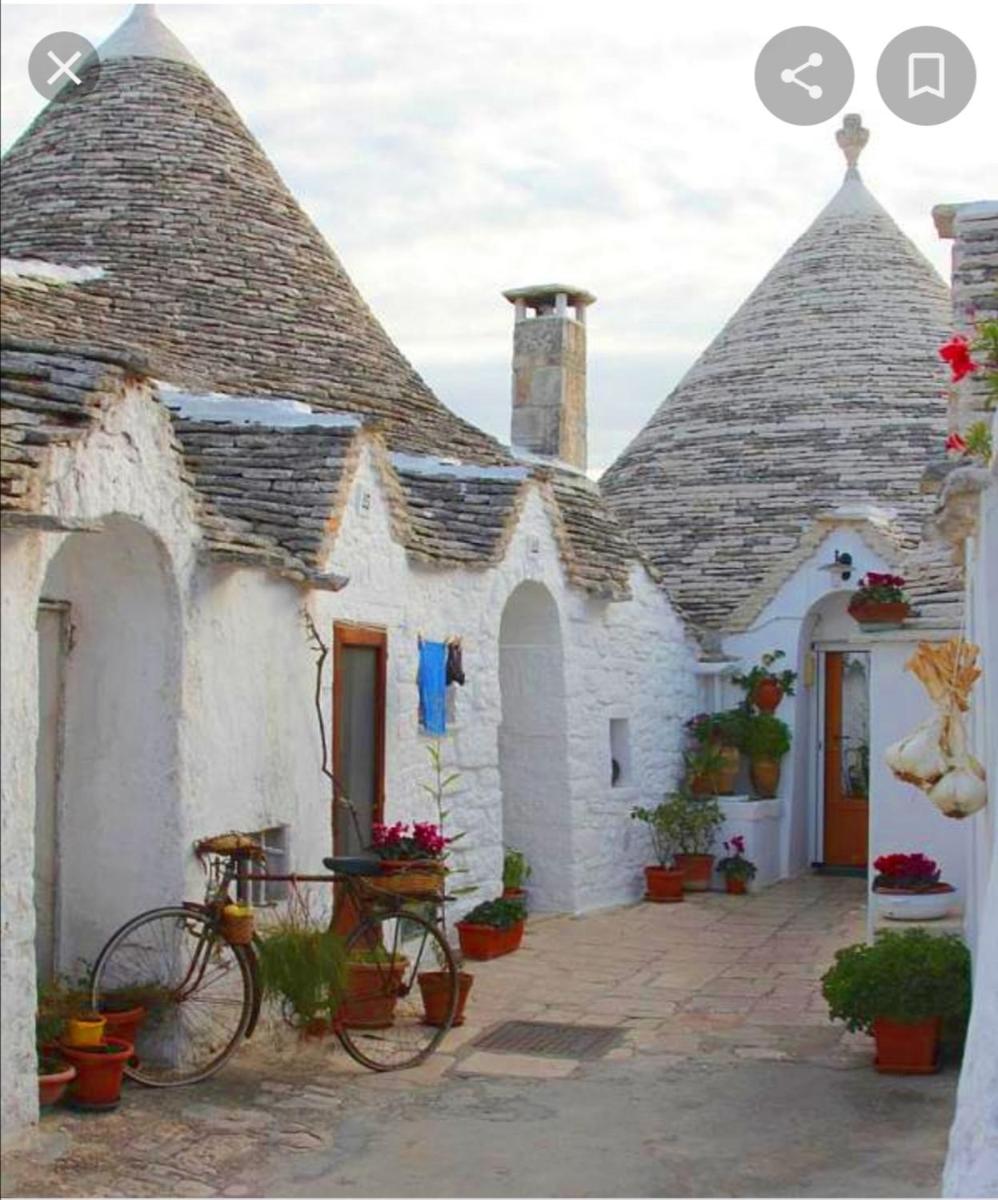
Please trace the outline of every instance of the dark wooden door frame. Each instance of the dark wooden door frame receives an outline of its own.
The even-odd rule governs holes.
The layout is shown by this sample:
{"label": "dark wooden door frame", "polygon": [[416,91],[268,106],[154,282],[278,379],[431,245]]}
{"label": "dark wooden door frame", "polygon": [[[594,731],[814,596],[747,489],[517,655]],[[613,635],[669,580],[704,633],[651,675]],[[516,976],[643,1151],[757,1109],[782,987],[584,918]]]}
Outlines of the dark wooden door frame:
{"label": "dark wooden door frame", "polygon": [[[342,776],[342,738],[339,718],[342,711],[342,693],[343,683],[342,660],[344,647],[373,647],[377,651],[375,752],[378,769],[375,792],[374,817],[379,821],[384,818],[386,747],[385,727],[387,688],[387,630],[383,628],[338,622],[334,624],[333,647],[333,772],[338,780]],[[338,852],[336,837],[340,821],[333,819],[334,854]]]}

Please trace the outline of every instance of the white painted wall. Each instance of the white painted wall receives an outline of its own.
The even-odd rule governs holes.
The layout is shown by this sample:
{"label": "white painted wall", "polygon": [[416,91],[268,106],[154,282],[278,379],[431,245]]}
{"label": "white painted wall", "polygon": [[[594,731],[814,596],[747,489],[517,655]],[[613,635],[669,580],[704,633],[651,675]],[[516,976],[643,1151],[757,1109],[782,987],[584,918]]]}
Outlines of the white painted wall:
{"label": "white painted wall", "polygon": [[[63,516],[112,519],[101,534],[5,534],[3,540],[3,920],[3,1125],[5,1133],[24,1126],[36,1113],[33,1035],[34,998],[33,825],[35,748],[38,728],[36,609],[42,590],[70,599],[79,621],[78,643],[69,664],[75,696],[93,698],[92,710],[68,750],[73,785],[65,832],[81,852],[64,869],[65,961],[87,953],[138,907],[200,893],[204,880],[190,850],[195,838],[229,829],[291,826],[291,868],[315,872],[330,847],[329,786],[320,769],[320,743],[313,706],[316,656],[305,635],[304,606],[328,643],[336,620],[383,626],[388,632],[386,816],[390,819],[432,818],[430,802],[417,786],[430,777],[426,738],[418,730],[417,639],[462,635],[467,685],[455,691],[443,758],[462,778],[450,801],[451,832],[465,831],[460,862],[480,888],[458,910],[499,892],[504,824],[500,764],[500,619],[511,594],[528,580],[548,591],[560,623],[565,697],[564,833],[551,840],[568,902],[579,910],[636,898],[649,848],[627,816],[634,802],[653,803],[678,781],[682,724],[693,708],[692,647],[663,594],[638,566],[632,571],[633,601],[609,604],[568,586],[543,500],[534,486],[501,565],[475,571],[414,565],[392,537],[386,494],[370,452],[363,453],[328,567],[351,578],[342,593],[310,592],[255,570],[195,565],[199,537],[190,495],[180,480],[167,417],[140,389],[107,410],[100,429],[55,456],[47,507]],[[629,719],[632,769],[627,787],[610,787],[609,718]],[[322,684],[323,706],[331,729],[331,661]],[[353,501],[358,488],[373,498],[367,509]]]}

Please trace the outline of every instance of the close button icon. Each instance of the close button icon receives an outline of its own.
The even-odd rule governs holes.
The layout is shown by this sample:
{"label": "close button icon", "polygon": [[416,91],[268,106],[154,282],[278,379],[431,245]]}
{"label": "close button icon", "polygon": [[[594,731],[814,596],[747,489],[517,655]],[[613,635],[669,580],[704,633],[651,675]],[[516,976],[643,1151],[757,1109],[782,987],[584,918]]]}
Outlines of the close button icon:
{"label": "close button icon", "polygon": [[33,87],[47,100],[64,101],[74,96],[85,96],[97,85],[100,65],[96,50],[87,39],[72,31],[60,31],[47,35],[38,42],[29,56],[28,73]]}

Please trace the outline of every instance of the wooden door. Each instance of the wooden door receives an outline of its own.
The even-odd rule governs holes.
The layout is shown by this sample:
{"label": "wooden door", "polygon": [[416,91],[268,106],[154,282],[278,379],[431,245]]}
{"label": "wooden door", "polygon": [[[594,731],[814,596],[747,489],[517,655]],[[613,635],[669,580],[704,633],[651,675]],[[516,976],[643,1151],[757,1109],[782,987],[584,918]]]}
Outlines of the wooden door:
{"label": "wooden door", "polygon": [[334,635],[334,702],[333,747],[334,773],[354,811],[338,805],[334,821],[334,852],[338,854],[362,854],[370,844],[372,822],[381,821],[384,804],[387,634],[381,629],[337,624]]}
{"label": "wooden door", "polygon": [[868,775],[868,736],[869,654],[829,651],[824,654],[824,726],[823,749],[824,807],[824,864],[832,866],[866,866],[868,857],[869,796]]}

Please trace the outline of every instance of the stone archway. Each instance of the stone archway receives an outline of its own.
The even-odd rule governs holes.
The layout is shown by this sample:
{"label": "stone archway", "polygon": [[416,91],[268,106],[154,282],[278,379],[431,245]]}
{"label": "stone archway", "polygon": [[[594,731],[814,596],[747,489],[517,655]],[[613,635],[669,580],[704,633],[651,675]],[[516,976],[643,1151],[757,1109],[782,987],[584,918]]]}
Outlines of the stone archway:
{"label": "stone archway", "polygon": [[41,591],[38,618],[39,652],[39,733],[36,758],[35,889],[38,964],[42,974],[73,970],[78,959],[92,960],[109,934],[130,914],[183,895],[178,747],[181,646],[179,603],[165,550],[141,524],[125,517],[110,517],[99,533],[75,533],[65,540],[49,564]]}
{"label": "stone archway", "polygon": [[531,866],[530,891],[531,905],[535,910],[570,911],[574,908],[572,835],[568,775],[564,668],[560,621],[556,603],[545,585],[524,581],[513,590],[503,610],[500,629],[500,676],[502,716],[499,732],[499,759],[502,796],[502,830],[504,844],[524,851]]}

